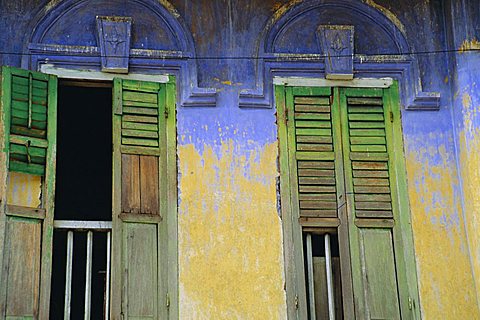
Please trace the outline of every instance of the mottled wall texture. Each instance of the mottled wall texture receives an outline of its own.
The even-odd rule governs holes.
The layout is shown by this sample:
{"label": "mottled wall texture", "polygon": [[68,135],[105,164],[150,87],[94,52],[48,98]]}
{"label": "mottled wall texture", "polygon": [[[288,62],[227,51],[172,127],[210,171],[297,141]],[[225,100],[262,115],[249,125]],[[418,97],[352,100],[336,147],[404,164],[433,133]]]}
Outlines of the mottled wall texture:
{"label": "mottled wall texture", "polygon": [[[272,84],[263,75],[263,68],[258,55],[267,51],[269,30],[299,6],[311,6],[278,30],[277,38],[271,40],[270,53],[319,54],[313,31],[320,24],[355,24],[355,53],[385,55],[409,52],[422,52],[414,55],[415,66],[406,82],[417,82],[413,90],[401,85],[403,134],[421,312],[423,319],[480,319],[480,94],[480,50],[480,32],[480,3],[476,0],[364,0],[338,1],[343,5],[353,3],[373,16],[378,15],[397,30],[379,29],[376,23],[353,12],[332,6],[316,9],[315,5],[334,2],[323,0],[141,0],[111,1],[89,0],[65,13],[66,17],[39,36],[45,44],[96,46],[94,15],[120,15],[133,17],[132,48],[187,51],[197,56],[181,66],[193,76],[179,76],[178,90],[184,95],[187,87],[209,88],[217,93],[213,106],[177,106],[179,304],[179,318],[184,319],[287,319],[282,224],[279,207],[278,182],[279,176],[276,114],[273,99],[265,99],[271,108],[240,108],[240,92],[245,89],[270,92]],[[0,62],[4,65],[32,67],[25,53],[36,23],[65,1],[27,0],[0,0]],[[11,203],[38,203],[40,182],[17,174],[9,178],[15,187],[8,196]],[[412,90],[440,93],[439,110],[405,110],[413,94]],[[168,22],[148,12],[149,2],[162,6],[180,23],[190,42],[185,46],[167,26]],[[388,34],[393,34],[405,40],[405,44],[394,45]],[[308,77],[324,77],[310,73]]]}

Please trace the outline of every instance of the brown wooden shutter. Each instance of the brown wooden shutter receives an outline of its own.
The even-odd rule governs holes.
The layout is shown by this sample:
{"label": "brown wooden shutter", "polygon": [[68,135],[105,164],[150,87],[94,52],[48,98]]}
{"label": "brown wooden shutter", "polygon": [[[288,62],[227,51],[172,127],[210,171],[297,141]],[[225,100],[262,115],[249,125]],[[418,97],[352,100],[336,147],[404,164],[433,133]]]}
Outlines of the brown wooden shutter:
{"label": "brown wooden shutter", "polygon": [[[0,137],[2,151],[0,155],[1,172],[0,177],[0,251],[2,255],[0,259],[0,318],[48,318],[48,313],[50,296],[51,250],[53,230],[53,210],[55,179],[57,77],[30,71],[7,67],[3,67],[1,76]],[[8,203],[7,192],[14,185],[9,185],[8,178],[14,172],[29,175],[41,176],[42,190],[40,207],[34,208],[22,205]]]}
{"label": "brown wooden shutter", "polygon": [[165,300],[159,297],[159,289],[161,285],[160,256],[160,231],[164,214],[160,200],[165,198],[166,155],[165,120],[166,115],[165,100],[165,85],[156,83],[114,79],[114,206],[113,227],[114,247],[112,271],[112,315],[116,318],[123,314],[124,319],[158,319],[160,312],[159,302]]}

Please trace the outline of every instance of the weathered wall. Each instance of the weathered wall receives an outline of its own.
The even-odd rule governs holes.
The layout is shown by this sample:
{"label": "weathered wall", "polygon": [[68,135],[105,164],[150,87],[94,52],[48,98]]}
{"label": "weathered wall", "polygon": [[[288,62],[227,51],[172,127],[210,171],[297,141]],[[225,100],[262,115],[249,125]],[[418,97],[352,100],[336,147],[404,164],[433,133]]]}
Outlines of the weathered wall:
{"label": "weathered wall", "polygon": [[[217,88],[219,95],[216,108],[181,108],[177,109],[179,218],[179,271],[180,319],[282,319],[286,318],[281,221],[277,205],[278,152],[275,109],[259,110],[238,108],[238,90],[253,87],[257,78],[256,60],[233,57],[254,56],[263,30],[270,18],[279,19],[289,8],[306,1],[175,0],[171,2],[192,34],[197,55],[209,59],[197,59],[194,64],[198,69],[199,85]],[[440,111],[422,112],[402,111],[408,183],[420,293],[421,310],[424,319],[480,319],[477,298],[480,286],[480,198],[477,191],[480,183],[480,117],[477,110],[480,106],[480,97],[478,88],[480,61],[478,53],[463,53],[456,56],[456,68],[449,64],[447,53],[418,55],[423,90],[440,92],[442,96]],[[403,28],[412,51],[441,51],[449,48],[448,40],[453,19],[443,19],[452,8],[443,6],[441,1],[421,1],[365,0],[365,4],[378,10]],[[0,55],[0,62],[19,67],[23,47],[32,27],[29,22],[48,2],[39,0],[4,1],[0,2],[0,47],[4,54]],[[357,35],[360,48],[369,53],[388,53],[388,48],[382,47],[370,38],[361,40],[369,31],[368,26],[364,34]],[[478,46],[477,38],[453,29],[457,49],[465,42],[470,47]],[[68,39],[59,32],[58,43],[92,42],[95,38],[89,35],[76,42],[74,31]],[[294,48],[297,53],[308,52],[315,46],[299,46]],[[117,14],[129,15],[129,9],[116,8]],[[34,193],[26,196],[15,194],[12,198],[36,198]],[[84,25],[74,25],[64,27],[85,30]],[[96,9],[87,6],[83,11],[90,14]],[[104,6],[101,14],[108,14],[108,6]],[[136,40],[149,45],[147,33],[146,40]],[[213,57],[230,57],[234,59],[218,59]],[[467,17],[473,24],[476,17]],[[152,48],[160,48],[152,41]]]}
{"label": "weathered wall", "polygon": [[480,54],[470,50],[480,50],[480,17],[478,13],[480,9],[480,3],[467,1],[461,2],[451,1],[449,4],[450,14],[447,18],[452,27],[449,40],[451,48],[460,51],[451,55],[452,61],[450,68],[455,76],[452,83],[453,120],[455,129],[458,154],[458,163],[460,170],[460,179],[462,188],[464,217],[466,222],[467,244],[470,255],[470,261],[474,276],[477,300],[480,299],[480,198],[478,193],[480,180],[480,113],[480,92],[478,84],[480,80]]}

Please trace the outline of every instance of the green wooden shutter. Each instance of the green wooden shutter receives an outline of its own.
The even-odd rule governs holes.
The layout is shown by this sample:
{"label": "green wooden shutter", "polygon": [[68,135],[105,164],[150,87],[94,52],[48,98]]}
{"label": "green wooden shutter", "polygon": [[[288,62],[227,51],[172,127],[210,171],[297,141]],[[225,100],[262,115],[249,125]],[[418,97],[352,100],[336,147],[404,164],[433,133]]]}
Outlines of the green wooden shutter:
{"label": "green wooden shutter", "polygon": [[116,320],[122,314],[125,319],[165,319],[167,315],[166,305],[164,304],[166,291],[166,270],[167,250],[165,246],[166,238],[167,182],[167,148],[166,119],[168,115],[166,93],[168,84],[115,79],[114,84],[114,113],[113,117],[114,135],[114,204],[113,229],[114,247],[112,271],[112,314]]}
{"label": "green wooden shutter", "polygon": [[396,172],[393,157],[394,152],[403,152],[393,148],[392,125],[394,120],[399,121],[399,116],[395,117],[382,89],[343,89],[341,93],[343,136],[343,146],[345,169],[347,204],[348,204],[352,270],[357,316],[362,319],[394,319],[409,318],[408,303],[409,296],[405,272],[403,247],[397,218],[401,214],[398,209],[398,199],[394,180]]}
{"label": "green wooden shutter", "polygon": [[[0,211],[0,272],[0,317],[13,318],[47,318],[50,295],[51,249],[53,230],[53,210],[55,178],[56,134],[56,109],[57,79],[53,76],[30,71],[7,67],[3,67],[1,82],[1,105],[0,140],[2,147],[0,162],[2,166],[0,177],[0,194],[1,198]],[[10,204],[7,199],[6,194],[9,189],[14,187],[8,184],[8,177],[13,171],[28,175],[41,176],[42,191],[40,208],[34,208]]]}
{"label": "green wooden shutter", "polygon": [[[299,216],[302,221],[306,221],[310,218],[337,218],[337,202],[335,172],[335,160],[330,98],[332,93],[329,87],[321,92],[316,92],[317,95],[305,95],[311,92],[299,92],[301,89],[294,89],[294,109],[291,115],[295,138],[295,155],[298,189]],[[313,91],[307,89],[301,91]]]}
{"label": "green wooden shutter", "polygon": [[398,87],[396,83],[388,89],[321,88],[275,87],[278,111],[281,178],[281,198],[285,243],[287,298],[289,317],[307,318],[302,232],[319,233],[334,232],[338,234],[341,266],[343,311],[346,318],[369,319],[394,319],[420,317],[414,303],[418,299],[413,248],[408,208],[398,94]]}
{"label": "green wooden shutter", "polygon": [[[320,88],[286,87],[285,92],[285,110],[279,109],[280,113],[285,111],[287,122],[288,147],[282,147],[288,151],[288,162],[290,199],[291,217],[293,224],[292,233],[294,246],[293,251],[294,258],[300,266],[292,267],[298,270],[303,270],[303,259],[302,230],[321,230],[338,234],[340,248],[342,284],[342,288],[344,304],[343,312],[346,316],[353,315],[353,306],[350,269],[349,260],[347,214],[345,205],[340,117],[338,101],[333,98],[332,88]],[[299,271],[295,283],[290,285],[295,286],[298,297],[298,316],[304,319],[307,315],[306,309],[305,280],[304,273]],[[285,158],[280,161],[284,169]]]}

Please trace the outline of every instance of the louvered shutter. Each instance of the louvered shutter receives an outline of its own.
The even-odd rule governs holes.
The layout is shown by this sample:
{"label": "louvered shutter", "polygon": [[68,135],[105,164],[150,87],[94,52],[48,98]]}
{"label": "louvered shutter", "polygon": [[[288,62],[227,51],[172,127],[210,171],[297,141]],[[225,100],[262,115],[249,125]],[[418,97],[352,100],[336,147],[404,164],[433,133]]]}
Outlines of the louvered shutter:
{"label": "louvered shutter", "polygon": [[[3,67],[1,82],[1,118],[0,141],[2,145],[0,177],[1,181],[0,190],[1,203],[0,208],[0,250],[3,254],[0,260],[0,317],[24,317],[47,318],[50,293],[51,251],[53,228],[53,208],[55,179],[56,113],[57,79],[53,76],[30,71],[7,67]],[[41,204],[39,208],[34,208],[23,205],[9,203],[7,196],[8,190],[16,186],[7,177],[17,172],[26,176],[40,176],[40,178],[30,178],[30,187],[37,182],[42,184]]]}
{"label": "louvered shutter", "polygon": [[399,226],[393,217],[398,218],[398,199],[393,181],[395,174],[393,159],[392,126],[394,115],[384,96],[384,89],[343,89],[341,97],[343,133],[343,147],[345,167],[346,190],[348,207],[353,281],[357,316],[363,319],[401,319],[401,302],[403,302],[402,311],[406,310],[405,306],[408,295],[404,285],[406,281],[402,248],[398,238]]}
{"label": "louvered shutter", "polygon": [[300,89],[296,89],[293,97],[294,111],[289,118],[293,120],[295,139],[295,157],[297,172],[299,211],[300,219],[306,221],[310,218],[337,218],[337,202],[335,174],[335,160],[330,97],[331,95],[330,89],[320,92],[316,95],[301,95]]}
{"label": "louvered shutter", "polygon": [[[286,87],[285,92],[285,109],[287,122],[289,177],[291,206],[294,224],[300,227],[292,229],[295,246],[294,251],[296,261],[303,261],[302,235],[301,229],[320,230],[337,233],[339,238],[341,263],[340,271],[343,279],[341,284],[343,292],[351,292],[348,244],[348,231],[344,192],[344,186],[341,135],[340,116],[338,102],[334,99],[332,89],[324,88]],[[305,293],[306,291],[304,273],[298,273],[299,281],[294,285],[298,288],[297,293],[300,297],[299,317],[306,317]],[[347,294],[344,298],[344,314],[353,314],[353,300]]]}
{"label": "louvered shutter", "polygon": [[163,223],[166,194],[166,155],[167,151],[166,136],[166,84],[115,79],[114,84],[114,113],[113,118],[114,134],[114,206],[113,225],[114,249],[112,271],[112,314],[116,320],[122,314],[125,319],[156,319],[161,318],[163,306],[158,303],[165,300],[159,298],[159,288],[164,285],[162,281],[161,263],[162,257],[161,242],[165,239],[160,233],[164,228]]}

